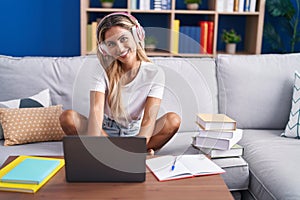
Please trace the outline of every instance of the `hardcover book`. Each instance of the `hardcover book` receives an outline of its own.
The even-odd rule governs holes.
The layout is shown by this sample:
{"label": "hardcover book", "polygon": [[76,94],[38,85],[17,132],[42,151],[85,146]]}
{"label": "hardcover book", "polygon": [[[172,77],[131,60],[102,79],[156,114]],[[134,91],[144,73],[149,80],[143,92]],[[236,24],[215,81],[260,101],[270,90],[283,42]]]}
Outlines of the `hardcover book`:
{"label": "hardcover book", "polygon": [[47,176],[49,174],[60,164],[60,160],[48,160],[32,158],[26,158],[7,173],[3,176],[0,179],[1,182],[19,183],[36,184],[40,184]]}
{"label": "hardcover book", "polygon": [[173,22],[173,40],[172,53],[177,54],[178,54],[179,50],[179,40],[180,24],[180,20],[176,19]]}
{"label": "hardcover book", "polygon": [[200,148],[221,149],[219,150],[228,150],[234,146],[232,145],[234,145],[241,140],[243,133],[244,132],[240,129],[236,129],[239,130],[235,132],[232,138],[215,138],[198,136],[193,137],[193,139],[192,144],[197,147]]}
{"label": "hardcover book", "polygon": [[198,149],[205,154],[210,156],[212,158],[220,158],[235,157],[242,156],[244,152],[244,148],[238,144],[234,144],[233,147],[228,150],[211,149],[209,148],[201,148],[194,146],[194,147]]}
{"label": "hardcover book", "polygon": [[236,121],[224,114],[206,114],[202,113],[204,114],[197,114],[196,121],[197,124],[204,130],[235,130],[236,128]]}
{"label": "hardcover book", "polygon": [[30,193],[34,193],[38,191],[44,184],[58,172],[65,164],[64,159],[52,158],[41,157],[31,156],[25,156],[21,155],[13,161],[0,170],[0,180],[1,178],[0,186],[0,190],[5,191],[10,191]]}
{"label": "hardcover book", "polygon": [[199,38],[200,36],[200,53],[202,54],[206,54],[207,52],[208,35],[208,21],[200,21],[199,23],[201,32]]}
{"label": "hardcover book", "polygon": [[233,138],[235,133],[243,130],[239,129],[233,130],[204,130],[200,128],[198,136],[203,137],[220,138],[226,138],[230,139]]}

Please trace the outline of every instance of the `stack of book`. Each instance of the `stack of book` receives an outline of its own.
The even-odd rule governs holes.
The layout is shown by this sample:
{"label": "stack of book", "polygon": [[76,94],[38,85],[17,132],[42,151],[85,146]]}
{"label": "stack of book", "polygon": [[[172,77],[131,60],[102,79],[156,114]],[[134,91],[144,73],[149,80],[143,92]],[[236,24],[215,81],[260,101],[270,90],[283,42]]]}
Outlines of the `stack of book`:
{"label": "stack of book", "polygon": [[202,152],[211,156],[211,158],[242,156],[243,154],[243,147],[237,144],[241,139],[243,134],[243,130],[236,128],[236,121],[224,114],[198,114],[196,122],[200,128],[199,130],[199,134],[193,137],[192,145],[196,148],[201,150]]}
{"label": "stack of book", "polygon": [[[216,10],[219,12],[255,12],[256,10],[256,1],[258,0],[217,0],[216,3]],[[213,5],[211,3],[210,5],[211,9]]]}
{"label": "stack of book", "polygon": [[200,53],[203,54],[207,54],[205,53],[212,54],[213,52],[213,38],[214,26],[214,22],[210,21],[199,21],[199,25],[201,30],[200,37]]}
{"label": "stack of book", "polygon": [[171,0],[133,0],[129,1],[131,2],[130,8],[132,9],[145,10],[170,10],[171,8]]}
{"label": "stack of book", "polygon": [[65,165],[64,159],[54,158],[50,158],[30,156],[24,156],[20,156],[0,170],[0,191],[22,192],[29,193],[35,193]]}
{"label": "stack of book", "polygon": [[175,54],[179,53],[200,54],[198,53],[205,54],[213,54],[213,48],[214,26],[214,22],[210,21],[199,21],[198,24],[192,25],[181,25],[181,23],[179,19],[175,19],[173,23],[173,44],[172,53],[176,53]]}

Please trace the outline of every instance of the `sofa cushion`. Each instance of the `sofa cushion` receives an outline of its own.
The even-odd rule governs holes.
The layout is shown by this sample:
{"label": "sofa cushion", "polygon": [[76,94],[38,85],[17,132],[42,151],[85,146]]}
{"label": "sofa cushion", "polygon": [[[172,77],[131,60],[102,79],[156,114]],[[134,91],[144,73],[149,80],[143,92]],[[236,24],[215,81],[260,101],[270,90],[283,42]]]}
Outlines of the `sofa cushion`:
{"label": "sofa cushion", "polygon": [[[17,108],[36,107],[47,107],[51,105],[50,94],[49,89],[46,89],[30,97],[26,97],[18,99],[11,100],[3,102],[0,102],[0,108]],[[2,126],[0,122],[0,140],[3,139],[4,139]]]}
{"label": "sofa cushion", "polygon": [[50,141],[61,140],[64,134],[59,122],[59,117],[62,112],[62,106],[60,105],[43,108],[0,108],[0,120],[3,128],[5,141],[4,145],[11,145],[28,143],[46,141]]}
{"label": "sofa cushion", "polygon": [[300,52],[293,54],[288,54],[276,55],[272,54],[252,55],[218,55],[217,60],[217,75],[219,91],[219,111],[228,115],[237,121],[237,127],[242,128],[269,129],[284,129],[288,121],[291,105],[294,77],[293,75],[295,70],[300,70]]}
{"label": "sofa cushion", "polygon": [[300,140],[296,140],[279,136],[283,130],[254,130],[244,129],[243,137],[239,143],[240,145],[244,147],[244,159],[248,162],[250,171],[250,181],[249,190],[255,197],[255,199],[300,199],[300,192],[299,187],[300,173],[297,173],[300,163],[299,155],[300,153]]}
{"label": "sofa cushion", "polygon": [[292,106],[290,113],[289,120],[286,126],[285,131],[280,135],[282,136],[295,138],[300,139],[300,117],[299,110],[300,112],[300,75],[296,70],[295,75],[295,80],[293,88],[293,97],[291,102]]}

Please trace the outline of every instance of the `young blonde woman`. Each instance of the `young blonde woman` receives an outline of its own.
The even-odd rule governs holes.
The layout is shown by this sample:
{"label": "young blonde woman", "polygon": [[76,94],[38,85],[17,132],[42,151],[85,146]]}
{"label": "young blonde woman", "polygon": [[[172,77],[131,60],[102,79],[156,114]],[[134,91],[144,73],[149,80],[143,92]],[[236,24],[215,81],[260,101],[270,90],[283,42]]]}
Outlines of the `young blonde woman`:
{"label": "young blonde woman", "polygon": [[133,16],[126,13],[112,13],[103,18],[99,24],[97,30],[98,47],[97,54],[104,72],[95,82],[95,86],[90,92],[90,111],[88,120],[83,116],[73,110],[65,110],[60,117],[60,122],[64,132],[68,135],[84,134],[101,136],[137,136],[146,137],[148,152],[152,154],[159,149],[172,138],[179,128],[181,121],[180,117],[175,113],[167,113],[157,120],[157,116],[163,94],[165,77],[163,70],[151,62],[144,51],[144,30]]}

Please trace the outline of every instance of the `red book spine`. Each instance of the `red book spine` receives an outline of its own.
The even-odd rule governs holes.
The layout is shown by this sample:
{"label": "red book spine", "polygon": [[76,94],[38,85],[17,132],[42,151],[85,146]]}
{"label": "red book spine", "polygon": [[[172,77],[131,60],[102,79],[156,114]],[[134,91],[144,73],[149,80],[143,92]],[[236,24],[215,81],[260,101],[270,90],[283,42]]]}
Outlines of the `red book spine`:
{"label": "red book spine", "polygon": [[203,54],[207,53],[207,49],[208,33],[208,22],[206,21],[201,21],[199,22],[201,30],[200,43],[200,53]]}
{"label": "red book spine", "polygon": [[214,28],[214,23],[210,21],[209,23],[208,21],[208,29],[207,44],[207,53],[209,54],[213,54],[213,44]]}

